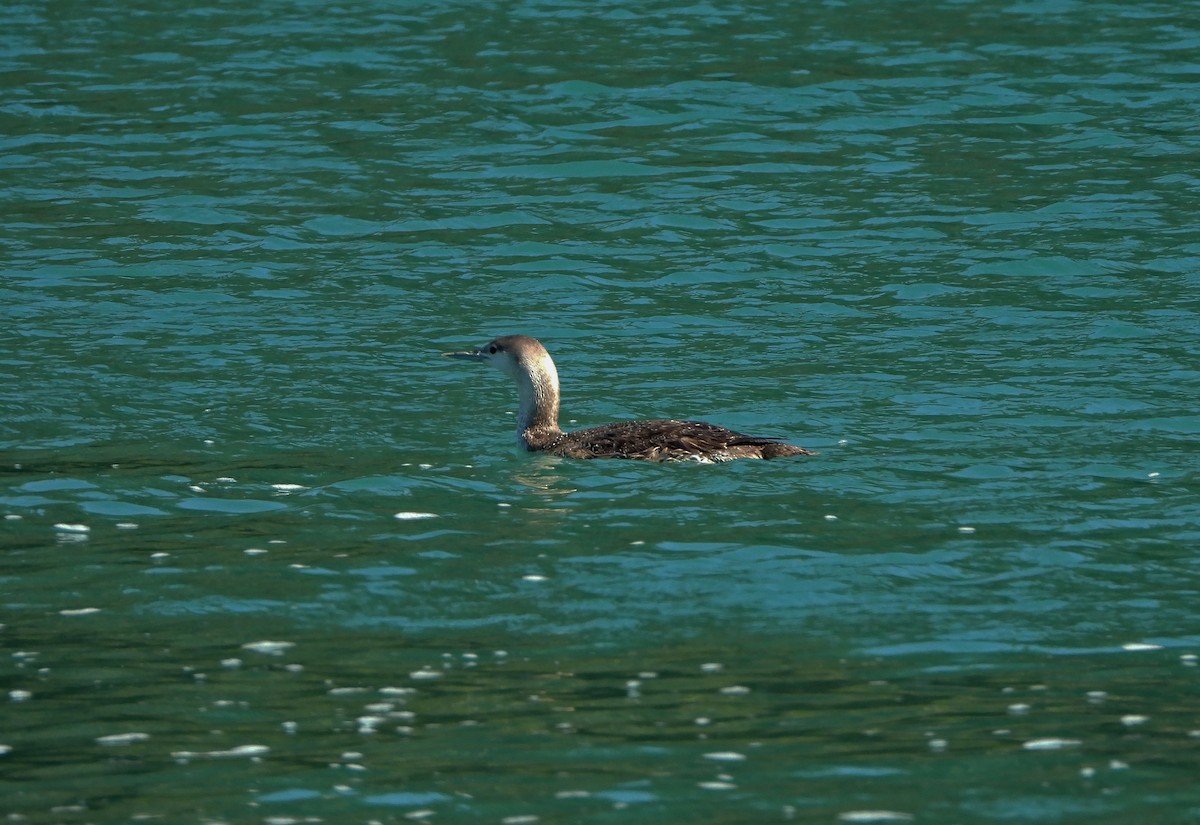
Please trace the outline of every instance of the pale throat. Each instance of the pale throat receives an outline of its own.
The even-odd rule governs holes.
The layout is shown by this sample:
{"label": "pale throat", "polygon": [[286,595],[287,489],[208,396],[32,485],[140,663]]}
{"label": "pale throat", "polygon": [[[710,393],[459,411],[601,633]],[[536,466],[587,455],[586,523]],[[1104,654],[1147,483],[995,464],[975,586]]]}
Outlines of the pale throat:
{"label": "pale throat", "polygon": [[526,448],[530,447],[526,434],[530,430],[546,433],[557,432],[560,394],[556,369],[549,357],[543,357],[532,369],[515,371],[519,394],[519,407],[517,417],[517,440]]}

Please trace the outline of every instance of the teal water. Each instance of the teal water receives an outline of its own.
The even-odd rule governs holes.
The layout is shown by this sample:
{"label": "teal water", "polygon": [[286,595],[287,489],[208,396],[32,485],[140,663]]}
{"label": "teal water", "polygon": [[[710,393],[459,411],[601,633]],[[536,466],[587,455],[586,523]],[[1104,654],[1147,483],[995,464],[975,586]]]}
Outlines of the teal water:
{"label": "teal water", "polygon": [[[1197,234],[1200,2],[620,3],[600,2],[122,5],[100,2],[0,7],[0,337],[0,810],[13,822],[674,822],[1163,823],[1200,821],[1199,618],[1200,238]],[[559,361],[566,419],[585,426],[631,417],[695,417],[819,449],[813,459],[705,467],[559,461],[513,451],[514,392],[503,376],[438,356],[514,331],[539,336]]]}

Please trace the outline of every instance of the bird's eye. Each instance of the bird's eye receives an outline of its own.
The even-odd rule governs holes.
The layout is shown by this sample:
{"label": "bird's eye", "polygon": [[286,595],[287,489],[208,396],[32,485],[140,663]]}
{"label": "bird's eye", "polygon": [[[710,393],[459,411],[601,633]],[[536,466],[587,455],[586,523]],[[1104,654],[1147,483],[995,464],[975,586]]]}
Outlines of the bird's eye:
{"label": "bird's eye", "polygon": [[493,344],[489,346],[488,350],[489,354],[496,354],[498,350],[497,346]]}

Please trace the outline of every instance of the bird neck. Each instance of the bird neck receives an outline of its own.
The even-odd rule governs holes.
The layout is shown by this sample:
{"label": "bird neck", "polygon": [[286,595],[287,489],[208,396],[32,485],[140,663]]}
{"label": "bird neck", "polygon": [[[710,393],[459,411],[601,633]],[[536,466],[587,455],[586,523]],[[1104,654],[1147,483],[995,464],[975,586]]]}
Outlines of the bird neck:
{"label": "bird neck", "polygon": [[520,445],[529,450],[539,449],[540,445],[562,433],[558,426],[560,395],[557,371],[548,355],[516,374],[519,394],[519,407],[517,415],[517,438]]}

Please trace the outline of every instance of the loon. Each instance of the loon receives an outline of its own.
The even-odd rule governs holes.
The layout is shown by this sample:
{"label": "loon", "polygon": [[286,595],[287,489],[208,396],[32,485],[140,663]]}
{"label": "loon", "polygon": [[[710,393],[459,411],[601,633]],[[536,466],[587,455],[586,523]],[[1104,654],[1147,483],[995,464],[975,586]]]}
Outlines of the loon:
{"label": "loon", "polygon": [[545,348],[537,339],[523,335],[509,335],[497,338],[478,350],[442,353],[447,357],[470,359],[490,364],[513,378],[518,388],[517,442],[525,450],[578,459],[611,458],[660,462],[691,461],[713,463],[745,458],[764,459],[815,454],[805,449],[770,438],[750,436],[704,422],[669,420],[646,420],[614,423],[566,433],[558,425],[560,393],[556,366]]}

